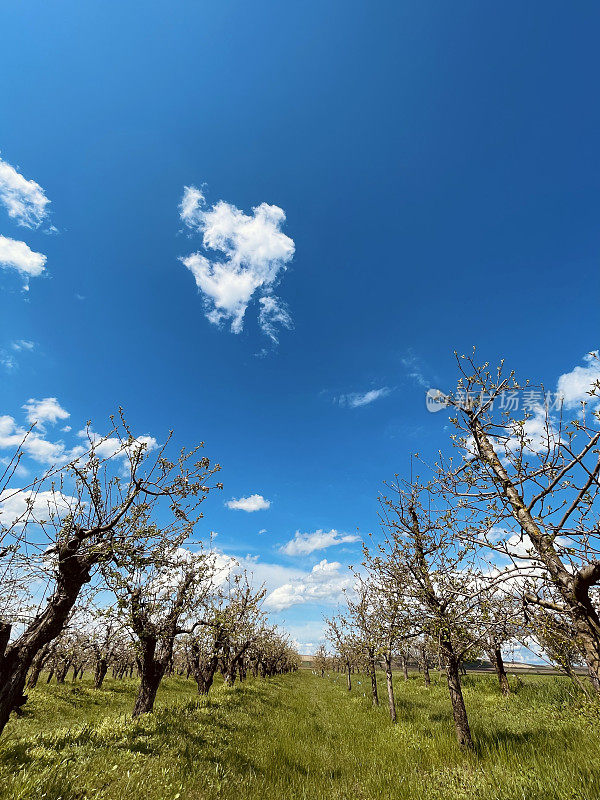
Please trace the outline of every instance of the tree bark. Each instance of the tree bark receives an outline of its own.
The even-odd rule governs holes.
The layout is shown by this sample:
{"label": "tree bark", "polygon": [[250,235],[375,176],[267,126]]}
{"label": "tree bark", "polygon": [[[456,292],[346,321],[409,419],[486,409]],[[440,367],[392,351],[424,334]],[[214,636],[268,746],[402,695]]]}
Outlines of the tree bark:
{"label": "tree bark", "polygon": [[429,688],[431,683],[429,670],[429,666],[426,651],[424,647],[421,652],[423,673],[424,679],[424,683],[427,688]]}
{"label": "tree bark", "polygon": [[47,645],[39,651],[32,663],[27,682],[27,688],[30,689],[34,688],[37,684],[42,670],[50,654],[51,649],[49,645]]}
{"label": "tree bark", "polygon": [[596,693],[600,693],[600,680],[597,674],[593,670],[587,662],[586,663],[588,670],[588,675]]}
{"label": "tree bark", "polygon": [[473,743],[461,686],[460,677],[459,662],[449,638],[444,638],[441,642],[447,664],[446,670],[448,687],[450,696],[457,739],[460,746],[465,749],[471,750],[475,749]]}
{"label": "tree bark", "polygon": [[204,695],[208,695],[214,679],[214,675],[218,666],[218,653],[214,653],[208,658],[203,660],[200,650],[197,644],[192,644],[192,670],[198,689],[199,694]]}
{"label": "tree bark", "polygon": [[500,647],[495,647],[488,655],[494,667],[498,678],[501,691],[504,696],[508,696],[510,693],[510,686],[505,669]]}
{"label": "tree bark", "polygon": [[106,658],[102,657],[96,661],[95,673],[94,684],[95,689],[101,689],[103,682],[108,670],[108,662]]}
{"label": "tree bark", "polygon": [[347,662],[347,691],[351,691],[352,687],[351,676],[351,666],[349,662]]}
{"label": "tree bark", "polygon": [[132,714],[134,718],[144,714],[152,712],[158,688],[168,665],[168,658],[156,659],[155,657],[157,642],[154,636],[146,636],[142,641],[141,676],[140,685]]}
{"label": "tree bark", "polygon": [[11,644],[6,644],[0,650],[0,733],[2,732],[13,710],[20,709],[27,699],[24,691],[27,675],[34,658],[41,649],[60,634],[84,584],[90,581],[90,570],[92,563],[88,558],[77,556],[77,551],[81,543],[76,534],[71,540],[62,546],[59,552],[57,581],[55,589],[43,612],[36,617],[21,636]]}
{"label": "tree bark", "polygon": [[377,686],[376,673],[374,654],[372,648],[369,652],[369,671],[371,680],[372,698],[372,705],[375,706],[379,705],[378,690]]}
{"label": "tree bark", "polygon": [[157,693],[164,672],[156,668],[157,664],[153,664],[154,669],[147,669],[142,674],[141,681],[132,715],[135,718],[143,714],[152,713]]}
{"label": "tree bark", "polygon": [[391,654],[386,654],[385,659],[385,667],[390,716],[392,723],[396,723],[397,718],[393,686],[392,663],[392,659]]}

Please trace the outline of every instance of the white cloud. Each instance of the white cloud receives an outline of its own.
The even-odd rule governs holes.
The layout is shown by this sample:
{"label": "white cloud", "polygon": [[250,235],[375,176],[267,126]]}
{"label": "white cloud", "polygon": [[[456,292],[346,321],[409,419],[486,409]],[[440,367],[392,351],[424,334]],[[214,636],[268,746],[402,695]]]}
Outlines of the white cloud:
{"label": "white cloud", "polygon": [[22,524],[29,518],[38,521],[56,519],[74,511],[78,504],[77,498],[66,495],[58,491],[43,491],[35,492],[18,489],[10,489],[0,493],[0,523],[4,526],[9,527],[16,524]]}
{"label": "white cloud", "polygon": [[258,531],[258,535],[261,535],[267,533],[267,529],[263,528]]}
{"label": "white cloud", "polygon": [[341,564],[337,562],[329,562],[323,558],[309,573],[305,573],[302,577],[279,586],[266,597],[265,603],[267,607],[277,611],[281,611],[294,605],[309,603],[324,603],[331,604],[341,601],[344,596],[344,590],[351,588],[353,581],[351,574],[347,569],[340,573]]}
{"label": "white cloud", "polygon": [[281,299],[273,295],[269,295],[260,298],[259,324],[264,333],[269,336],[274,343],[278,343],[277,324],[291,330],[293,327],[293,321],[285,305]]}
{"label": "white cloud", "polygon": [[48,206],[50,202],[41,186],[33,180],[28,180],[7,162],[0,158],[0,201],[7,209],[9,217],[15,220],[21,226],[32,228],[38,228],[48,216]]}
{"label": "white cloud", "polygon": [[258,556],[247,556],[239,558],[233,558],[221,551],[212,550],[216,560],[217,582],[224,583],[231,573],[247,572],[252,578],[253,585],[257,587],[264,585],[267,591],[265,607],[274,612],[282,611],[294,605],[312,603],[317,604],[335,604],[343,600],[345,590],[351,590],[355,581],[349,570],[338,562],[329,562],[324,559],[309,571],[274,563],[262,562]]}
{"label": "white cloud", "polygon": [[206,203],[205,197],[202,191],[193,186],[185,186],[184,193],[179,207],[181,220],[189,227],[194,228],[199,227],[198,217]]}
{"label": "white cloud", "polygon": [[13,341],[11,345],[12,349],[18,352],[21,351],[30,351],[34,349],[35,343],[31,341],[21,339],[19,340]]}
{"label": "white cloud", "polygon": [[[69,448],[63,440],[51,441],[47,439],[44,423],[55,423],[70,416],[56,398],[45,398],[41,400],[31,399],[23,405],[29,424],[38,423],[31,430],[18,424],[12,416],[0,414],[0,450],[11,450],[15,452],[20,446],[25,455],[38,462],[47,466],[55,466],[69,463],[83,456],[93,444],[97,456],[102,459],[116,457],[125,460],[134,448],[144,445],[147,451],[155,450],[159,444],[154,437],[147,435],[137,437],[131,445],[124,446],[116,437],[104,438],[90,429],[85,429],[78,432],[77,436],[85,441]],[[67,433],[71,432],[71,426],[67,425],[61,428],[62,432]]]}
{"label": "white cloud", "polygon": [[254,494],[247,497],[242,497],[238,499],[232,499],[225,504],[231,509],[236,510],[242,510],[247,512],[251,512],[269,509],[271,504],[269,500],[266,500],[262,495]]}
{"label": "white cloud", "polygon": [[585,366],[576,366],[571,372],[563,374],[559,377],[557,385],[557,393],[563,400],[564,408],[572,408],[578,406],[581,401],[585,401],[590,402],[592,399],[588,393],[596,382],[600,380],[600,360],[598,354],[598,350],[587,354],[584,358]]}
{"label": "white cloud", "polygon": [[17,361],[14,356],[7,352],[3,350],[0,353],[0,362],[6,370],[11,371],[17,367]]}
{"label": "white cloud", "polygon": [[27,421],[33,424],[36,423],[42,425],[47,422],[54,424],[59,420],[65,420],[71,415],[63,408],[55,397],[48,397],[40,400],[30,398],[23,406],[27,413]]}
{"label": "white cloud", "polygon": [[180,205],[180,218],[190,228],[202,234],[204,251],[221,251],[225,257],[224,261],[213,260],[198,251],[180,259],[186,268],[192,272],[198,287],[203,294],[207,317],[214,325],[230,319],[232,332],[239,333],[243,327],[244,315],[253,296],[258,293],[260,302],[259,323],[264,333],[277,342],[276,325],[291,327],[291,318],[283,303],[271,293],[273,288],[293,257],[295,248],[294,241],[280,230],[285,220],[285,213],[280,207],[263,203],[253,208],[251,214],[246,214],[228,202],[220,201],[208,208],[203,192],[195,187],[186,185]]}
{"label": "white cloud", "polygon": [[126,458],[137,448],[144,445],[146,453],[155,450],[158,446],[158,442],[154,437],[147,435],[140,436],[135,438],[130,446],[125,444],[116,437],[103,437],[89,428],[81,429],[77,434],[78,437],[85,441],[85,447],[80,448],[81,452],[75,455],[81,455],[93,446],[96,456],[101,459],[109,459],[115,456]]}
{"label": "white cloud", "polygon": [[419,386],[423,388],[429,388],[430,384],[425,377],[423,367],[420,360],[413,352],[409,352],[406,356],[401,359],[401,363],[407,371],[407,376],[415,382]]}
{"label": "white cloud", "polygon": [[281,549],[288,556],[307,555],[317,550],[322,550],[332,546],[347,543],[359,542],[360,538],[357,534],[341,534],[337,530],[333,529],[327,532],[320,529],[312,533],[301,533],[297,531],[293,539],[287,542]]}
{"label": "white cloud", "polygon": [[15,450],[22,445],[23,451],[36,461],[47,464],[54,463],[62,459],[65,454],[65,447],[63,442],[49,442],[37,431],[30,432],[17,424],[13,417],[3,414],[0,418],[0,449],[8,449]]}
{"label": "white cloud", "polygon": [[291,636],[298,653],[305,655],[308,654],[314,654],[320,643],[324,641],[325,637],[325,623],[321,620],[311,620],[299,624],[291,623],[287,620],[285,624],[285,629]]}
{"label": "white cloud", "polygon": [[26,287],[28,278],[37,277],[44,271],[45,265],[47,259],[45,255],[33,251],[23,242],[11,239],[0,235],[0,267],[7,269],[10,268],[17,270],[26,280]]}
{"label": "white cloud", "polygon": [[383,388],[368,391],[364,393],[352,393],[341,395],[338,399],[340,405],[356,408],[365,406],[385,396],[389,395],[390,391],[389,387],[381,387]]}
{"label": "white cloud", "polygon": [[18,367],[18,361],[15,354],[27,351],[31,351],[35,348],[35,343],[27,340],[16,340],[11,343],[9,348],[0,348],[0,363],[6,370],[11,371]]}

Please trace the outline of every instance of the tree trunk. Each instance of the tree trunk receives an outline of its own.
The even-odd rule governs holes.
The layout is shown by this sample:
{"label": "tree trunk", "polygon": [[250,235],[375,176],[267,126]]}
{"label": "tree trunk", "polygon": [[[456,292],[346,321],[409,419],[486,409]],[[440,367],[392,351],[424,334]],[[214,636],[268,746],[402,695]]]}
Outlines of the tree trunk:
{"label": "tree trunk", "polygon": [[214,679],[214,675],[218,665],[218,656],[214,655],[203,662],[199,649],[192,648],[193,659],[192,663],[193,673],[198,689],[199,694],[204,695],[208,695]]}
{"label": "tree trunk", "polygon": [[498,678],[501,691],[504,696],[508,696],[510,693],[510,687],[506,673],[500,647],[496,647],[487,654],[494,667]]}
{"label": "tree trunk", "polygon": [[24,690],[27,674],[35,657],[40,650],[60,634],[84,584],[89,582],[91,562],[76,556],[80,542],[75,535],[59,552],[58,573],[56,587],[43,612],[35,618],[22,635],[10,645],[4,641],[3,631],[0,631],[0,643],[4,642],[0,648],[0,733],[2,732],[13,710],[20,709],[27,699]]}
{"label": "tree trunk", "polygon": [[407,657],[403,655],[402,658],[402,663],[404,680],[406,681],[409,679],[408,670],[408,661]]}
{"label": "tree trunk", "polygon": [[388,696],[390,716],[392,723],[396,723],[397,719],[395,701],[393,687],[392,662],[391,654],[387,654],[385,657],[385,667]]}
{"label": "tree trunk", "polygon": [[224,677],[224,682],[229,686],[233,686],[236,680],[237,674],[237,664],[235,660],[232,660],[228,665],[225,672]]}
{"label": "tree trunk", "polygon": [[429,666],[425,648],[423,648],[421,652],[422,652],[422,662],[424,681],[425,687],[429,688],[431,683],[429,670]]}
{"label": "tree trunk", "polygon": [[95,689],[101,689],[103,682],[108,670],[108,663],[106,658],[99,658],[96,663],[95,673],[94,684]]}
{"label": "tree trunk", "polygon": [[474,748],[461,686],[460,677],[459,663],[450,640],[446,638],[442,643],[444,654],[447,664],[446,670],[448,687],[451,701],[456,734],[459,745],[463,748],[471,750]]}
{"label": "tree trunk", "polygon": [[143,670],[139,689],[132,715],[135,718],[143,714],[152,712],[158,689],[165,670],[157,662],[153,661],[151,665],[145,665],[146,669]]}
{"label": "tree trunk", "polygon": [[144,714],[152,712],[158,688],[166,670],[168,659],[160,661],[155,658],[157,639],[151,635],[147,635],[141,641],[141,669],[140,684],[132,714],[134,718]]}
{"label": "tree trunk", "polygon": [[30,689],[34,688],[37,684],[42,670],[50,654],[50,647],[47,645],[38,652],[32,663],[27,682],[27,688]]}
{"label": "tree trunk", "polygon": [[349,661],[347,664],[347,687],[348,691],[351,691],[352,687],[351,676],[351,667]]}
{"label": "tree trunk", "polygon": [[208,695],[213,682],[214,677],[214,673],[206,672],[199,670],[194,675],[197,685],[198,689],[198,693],[202,695]]}
{"label": "tree trunk", "polygon": [[372,705],[375,706],[379,705],[378,692],[377,685],[375,664],[374,655],[373,651],[369,651],[369,670],[371,679],[372,699]]}
{"label": "tree trunk", "polygon": [[56,676],[56,680],[58,684],[64,684],[70,667],[70,661],[66,661],[57,671]]}
{"label": "tree trunk", "polygon": [[597,674],[596,675],[588,663],[587,665],[588,671],[588,675],[596,693],[600,693],[600,680]]}

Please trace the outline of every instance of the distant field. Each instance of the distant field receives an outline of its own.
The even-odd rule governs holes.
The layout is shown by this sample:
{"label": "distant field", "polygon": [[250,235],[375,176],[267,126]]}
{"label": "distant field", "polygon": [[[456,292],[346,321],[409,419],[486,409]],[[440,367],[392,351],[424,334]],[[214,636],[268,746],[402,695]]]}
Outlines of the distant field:
{"label": "distant field", "polygon": [[170,800],[227,799],[236,800],[314,800],[421,799],[588,800],[600,799],[600,713],[597,706],[582,702],[564,678],[524,676],[513,681],[514,695],[505,701],[499,694],[493,676],[469,675],[465,680],[465,695],[477,748],[477,756],[461,754],[456,745],[445,687],[437,678],[429,692],[417,676],[395,682],[400,723],[392,727],[384,704],[372,711],[364,678],[357,675],[351,696],[344,688],[344,676],[319,677],[305,671],[264,681],[249,681],[231,688],[218,684],[209,700],[198,700],[193,683],[180,679],[165,680],[154,714],[135,722],[129,718],[136,681],[107,681],[105,690],[95,692],[88,678],[75,685],[41,685],[31,693],[25,717],[12,720],[0,742],[0,797],[42,800]]}

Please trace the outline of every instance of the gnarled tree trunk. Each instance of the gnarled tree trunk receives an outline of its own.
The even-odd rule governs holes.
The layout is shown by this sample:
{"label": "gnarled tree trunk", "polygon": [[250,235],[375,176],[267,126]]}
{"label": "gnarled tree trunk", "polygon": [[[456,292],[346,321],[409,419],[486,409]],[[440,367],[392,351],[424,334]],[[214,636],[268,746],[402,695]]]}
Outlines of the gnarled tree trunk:
{"label": "gnarled tree trunk", "polygon": [[94,681],[94,685],[95,689],[101,689],[103,682],[108,670],[108,662],[105,657],[101,657],[96,661]]}
{"label": "gnarled tree trunk", "polygon": [[56,587],[45,608],[31,623],[22,635],[9,645],[10,626],[4,625],[0,634],[0,733],[2,732],[13,710],[19,710],[28,698],[24,693],[27,674],[34,659],[40,650],[60,634],[84,584],[90,580],[89,570],[92,563],[82,557],[77,557],[77,550],[80,543],[75,535],[69,542],[62,546],[59,553],[57,582]]}
{"label": "gnarled tree trunk", "polygon": [[497,675],[501,691],[504,696],[508,696],[510,693],[510,686],[505,669],[500,647],[494,647],[488,654],[489,659],[493,665]]}

